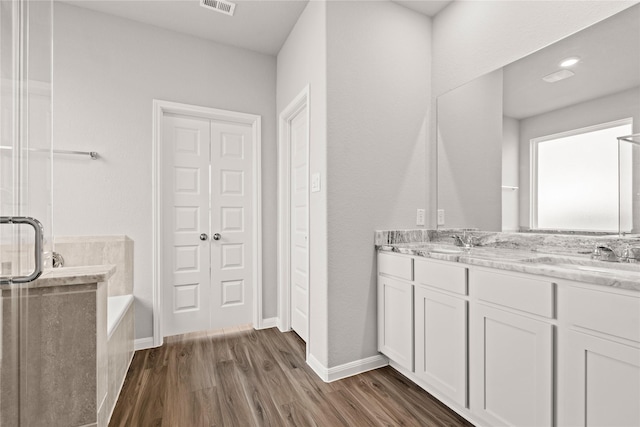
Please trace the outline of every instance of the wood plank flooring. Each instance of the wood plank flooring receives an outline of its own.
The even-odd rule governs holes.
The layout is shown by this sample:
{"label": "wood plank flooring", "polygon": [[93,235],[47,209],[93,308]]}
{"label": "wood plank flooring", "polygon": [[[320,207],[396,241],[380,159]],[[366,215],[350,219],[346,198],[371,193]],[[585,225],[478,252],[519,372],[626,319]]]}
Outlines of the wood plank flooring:
{"label": "wood plank flooring", "polygon": [[331,383],[324,383],[305,363],[305,344],[294,332],[282,333],[275,328],[257,331],[249,328],[234,328],[228,330],[167,338],[162,348],[136,351],[109,426],[169,426],[173,427],[230,426],[471,426],[467,422],[392,368],[387,367]]}

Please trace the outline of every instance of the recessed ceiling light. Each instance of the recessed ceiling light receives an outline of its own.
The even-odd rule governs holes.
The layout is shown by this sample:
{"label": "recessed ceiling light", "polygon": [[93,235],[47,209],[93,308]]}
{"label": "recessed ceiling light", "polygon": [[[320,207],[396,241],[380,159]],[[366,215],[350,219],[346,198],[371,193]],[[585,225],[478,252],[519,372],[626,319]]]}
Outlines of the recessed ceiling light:
{"label": "recessed ceiling light", "polygon": [[562,70],[555,72],[545,76],[542,79],[546,82],[550,83],[554,83],[565,79],[571,77],[575,75],[576,74],[569,70]]}
{"label": "recessed ceiling light", "polygon": [[570,67],[576,64],[580,61],[580,58],[576,57],[570,57],[565,59],[559,64],[559,65],[564,68]]}

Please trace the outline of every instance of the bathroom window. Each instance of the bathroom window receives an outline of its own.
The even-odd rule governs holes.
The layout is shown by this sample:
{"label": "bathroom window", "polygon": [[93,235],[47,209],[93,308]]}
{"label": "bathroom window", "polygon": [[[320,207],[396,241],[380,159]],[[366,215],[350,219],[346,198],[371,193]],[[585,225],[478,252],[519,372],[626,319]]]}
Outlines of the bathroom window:
{"label": "bathroom window", "polygon": [[631,165],[632,159],[628,146],[618,144],[618,137],[632,134],[632,119],[618,121],[584,128],[531,140],[531,169],[532,173],[531,198],[531,229],[592,231],[609,232],[627,231],[630,227],[632,169]]}

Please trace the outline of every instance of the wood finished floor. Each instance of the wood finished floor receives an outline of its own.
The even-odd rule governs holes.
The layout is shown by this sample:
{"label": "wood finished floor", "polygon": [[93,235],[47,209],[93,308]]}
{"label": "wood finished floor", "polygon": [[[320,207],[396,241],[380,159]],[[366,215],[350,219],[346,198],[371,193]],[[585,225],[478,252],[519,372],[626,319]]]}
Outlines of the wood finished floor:
{"label": "wood finished floor", "polygon": [[331,383],[325,383],[305,364],[305,344],[294,332],[282,333],[275,328],[257,331],[244,328],[233,328],[228,330],[168,338],[161,348],[136,351],[109,426],[169,426],[173,427],[230,426],[471,426],[467,422],[392,368],[387,367]]}

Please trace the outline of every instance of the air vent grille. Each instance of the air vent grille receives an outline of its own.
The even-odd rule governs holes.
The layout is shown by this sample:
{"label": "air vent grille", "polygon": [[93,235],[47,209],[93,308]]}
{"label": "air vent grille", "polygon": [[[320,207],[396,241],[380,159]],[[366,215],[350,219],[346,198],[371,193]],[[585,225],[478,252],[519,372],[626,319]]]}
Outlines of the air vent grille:
{"label": "air vent grille", "polygon": [[231,16],[233,16],[235,10],[236,4],[225,0],[200,0],[200,5],[205,8],[214,10],[221,13]]}

